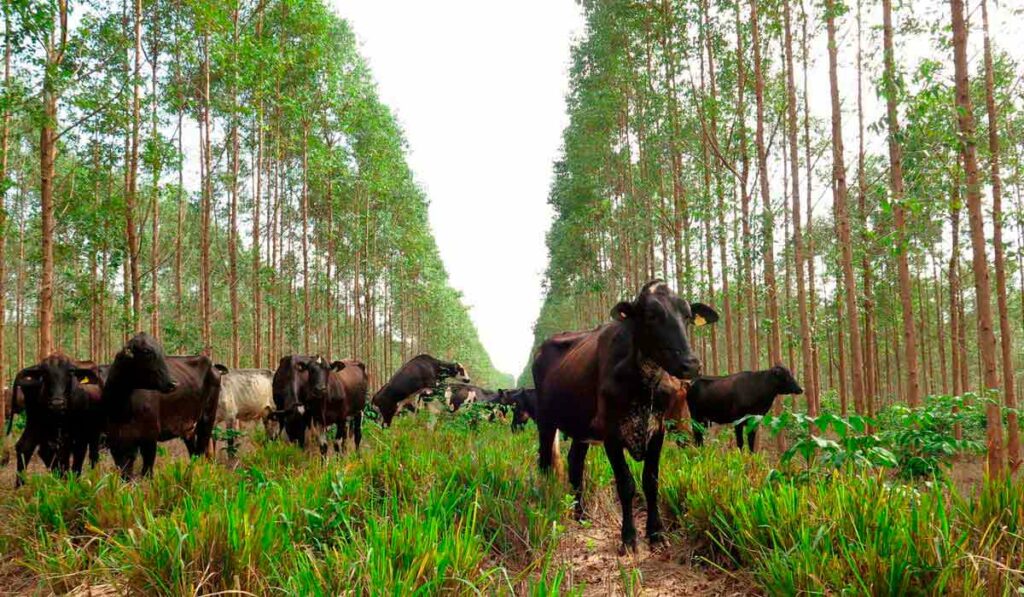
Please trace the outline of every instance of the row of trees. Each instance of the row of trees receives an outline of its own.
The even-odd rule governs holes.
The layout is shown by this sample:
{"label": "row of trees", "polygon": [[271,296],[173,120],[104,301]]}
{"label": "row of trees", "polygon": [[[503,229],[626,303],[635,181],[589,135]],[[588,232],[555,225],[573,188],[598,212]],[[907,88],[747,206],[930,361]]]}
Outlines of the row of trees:
{"label": "row of trees", "polygon": [[[1024,118],[1020,66],[991,40],[989,0],[902,3],[895,10],[891,0],[776,0],[627,2],[583,1],[588,29],[573,51],[568,125],[549,200],[557,216],[548,237],[550,257],[544,306],[534,329],[537,341],[564,329],[587,327],[607,319],[607,306],[634,293],[647,278],[669,279],[685,296],[718,306],[724,321],[697,332],[707,371],[722,373],[787,362],[806,387],[806,410],[816,414],[824,398],[835,394],[840,410],[868,414],[895,400],[917,405],[924,394],[989,389],[1013,408],[1024,334]],[[1006,445],[998,405],[988,410],[990,468],[1002,471],[1005,453],[1014,467],[1021,461],[1016,415],[1010,410]]]}
{"label": "row of trees", "polygon": [[427,201],[406,164],[404,136],[388,108],[381,103],[349,27],[320,0],[124,0],[120,2],[4,1],[4,73],[0,162],[3,191],[0,254],[0,378],[56,349],[105,362],[129,333],[143,328],[160,337],[170,352],[208,351],[230,366],[274,366],[281,355],[294,352],[359,357],[368,362],[374,383],[419,351],[459,360],[485,384],[499,381],[458,293],[450,287],[428,223]]}

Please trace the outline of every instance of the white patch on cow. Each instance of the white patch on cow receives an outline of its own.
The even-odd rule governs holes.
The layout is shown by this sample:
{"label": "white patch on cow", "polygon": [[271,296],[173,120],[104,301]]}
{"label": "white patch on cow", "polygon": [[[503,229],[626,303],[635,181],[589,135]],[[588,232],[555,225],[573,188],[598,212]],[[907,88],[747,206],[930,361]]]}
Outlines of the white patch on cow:
{"label": "white patch on cow", "polygon": [[475,390],[470,390],[467,395],[465,402],[467,404],[474,402],[476,398],[476,394]]}
{"label": "white patch on cow", "polygon": [[445,395],[444,393],[445,400],[446,402],[450,402],[452,397],[452,391],[450,386],[447,386],[445,390]]}
{"label": "white patch on cow", "polygon": [[303,415],[305,412],[305,405],[300,404],[297,406],[297,410],[298,414]]}

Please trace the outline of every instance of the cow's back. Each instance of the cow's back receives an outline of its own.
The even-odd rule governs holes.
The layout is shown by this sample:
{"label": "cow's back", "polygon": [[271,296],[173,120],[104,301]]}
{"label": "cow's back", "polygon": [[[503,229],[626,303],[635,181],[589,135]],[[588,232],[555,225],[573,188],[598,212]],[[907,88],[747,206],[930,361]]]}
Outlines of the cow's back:
{"label": "cow's back", "polygon": [[362,411],[366,404],[368,385],[368,377],[365,370],[365,365],[360,361],[353,359],[343,359],[346,366],[339,374],[344,386],[346,398],[349,402],[349,417],[356,412]]}
{"label": "cow's back", "polygon": [[129,420],[118,426],[117,434],[122,437],[134,437],[163,440],[179,437],[190,438],[196,435],[197,429],[207,425],[212,428],[215,419],[221,386],[220,377],[209,358],[204,356],[174,356],[165,358],[171,377],[177,384],[175,389],[167,393],[148,390],[135,390],[131,397],[131,416]]}
{"label": "cow's back", "polygon": [[537,423],[550,423],[574,437],[586,435],[597,406],[597,394],[600,371],[599,349],[602,335],[609,333],[607,325],[588,332],[564,333],[555,336],[541,345],[533,366],[533,372],[537,395]]}
{"label": "cow's back", "polygon": [[217,413],[217,422],[240,420],[246,421],[261,419],[274,409],[273,390],[272,380],[274,373],[268,369],[232,369],[228,374],[221,376],[221,388]]}

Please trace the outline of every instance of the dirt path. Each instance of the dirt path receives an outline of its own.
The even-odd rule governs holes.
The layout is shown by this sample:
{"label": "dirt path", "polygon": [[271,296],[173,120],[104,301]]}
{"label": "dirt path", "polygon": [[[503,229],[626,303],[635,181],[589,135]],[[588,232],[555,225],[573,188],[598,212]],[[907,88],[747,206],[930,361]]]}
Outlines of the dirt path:
{"label": "dirt path", "polygon": [[[560,543],[556,557],[559,564],[567,568],[573,586],[584,585],[584,595],[621,595],[672,596],[694,595],[709,596],[742,596],[759,594],[749,580],[738,574],[725,572],[699,559],[685,539],[674,534],[670,536],[668,544],[652,551],[646,541],[641,538],[637,554],[618,556],[620,518],[618,503],[610,491],[600,491],[589,505],[590,519],[583,523],[570,523]],[[642,536],[647,514],[641,508],[635,515],[637,528]]]}

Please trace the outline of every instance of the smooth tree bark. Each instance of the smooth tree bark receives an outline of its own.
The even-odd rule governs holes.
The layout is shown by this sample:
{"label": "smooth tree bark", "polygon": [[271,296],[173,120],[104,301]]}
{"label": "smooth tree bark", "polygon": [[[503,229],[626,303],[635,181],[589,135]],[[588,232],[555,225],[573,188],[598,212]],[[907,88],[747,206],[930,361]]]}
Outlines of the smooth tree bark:
{"label": "smooth tree bark", "polygon": [[904,357],[906,374],[906,401],[913,408],[921,403],[921,393],[918,367],[917,340],[915,336],[911,281],[908,258],[908,241],[906,231],[906,212],[903,203],[905,196],[900,125],[898,115],[898,92],[893,33],[891,0],[882,0],[884,64],[883,85],[886,102],[890,172],[889,178],[892,208],[896,227],[897,261],[902,319]]}
{"label": "smooth tree bark", "polygon": [[788,1],[783,1],[783,9],[786,76],[786,131],[790,153],[789,158],[792,210],[794,259],[801,342],[802,369],[808,412],[812,416],[817,416],[819,407],[813,379],[814,372],[811,331],[808,313],[805,283],[805,269],[801,215],[800,176],[796,87],[794,71],[793,42],[790,6]]}
{"label": "smooth tree bark", "polygon": [[1013,327],[1010,320],[1007,292],[1007,279],[1005,249],[1003,239],[1003,184],[1000,168],[999,115],[995,97],[994,70],[989,25],[988,0],[981,0],[984,41],[985,86],[986,94],[986,112],[988,123],[988,137],[990,181],[993,201],[992,206],[994,261],[1000,334],[1001,365],[1004,402],[1007,409],[1007,458],[1011,470],[1016,470],[1020,464],[1020,435],[1016,405],[1015,374],[1013,348]]}
{"label": "smooth tree bark", "polygon": [[[767,308],[768,316],[771,321],[770,330],[769,359],[773,364],[782,362],[779,304],[775,270],[774,247],[774,223],[769,186],[769,176],[767,164],[767,150],[764,131],[764,82],[758,9],[758,0],[751,0],[750,6],[755,85],[756,117],[755,142],[759,173],[758,178],[763,210],[763,244],[764,280],[767,293]],[[781,401],[777,401],[777,410],[781,410]]]}
{"label": "smooth tree bark", "polygon": [[41,267],[38,306],[38,335],[37,356],[40,361],[54,351],[53,327],[54,317],[53,299],[54,295],[54,185],[57,150],[58,105],[60,97],[57,71],[62,67],[68,43],[68,0],[58,0],[55,15],[57,22],[52,24],[45,36],[44,47],[45,59],[43,85],[41,92],[43,109],[39,144],[40,172]]}
{"label": "smooth tree bark", "polygon": [[139,228],[135,221],[138,192],[139,150],[140,137],[141,87],[142,38],[141,29],[142,13],[141,0],[133,0],[133,16],[134,64],[131,75],[133,92],[131,106],[128,166],[126,173],[125,208],[125,216],[127,251],[127,266],[129,270],[129,278],[131,295],[130,312],[130,323],[132,331],[139,329],[141,318],[141,283],[139,262],[140,250]]}
{"label": "smooth tree bark", "polygon": [[852,383],[852,395],[855,411],[859,414],[865,414],[864,403],[863,360],[860,336],[856,289],[853,270],[852,243],[843,143],[842,118],[838,82],[836,27],[836,0],[826,0],[826,24],[828,39],[828,52],[832,118],[832,152],[833,160],[832,177],[837,235],[839,245],[844,293],[846,323],[849,329],[850,376]]}
{"label": "smooth tree bark", "polygon": [[[980,178],[978,169],[975,128],[967,60],[967,29],[964,14],[964,0],[950,0],[954,62],[957,118],[959,133],[959,144],[964,166],[968,218],[972,248],[972,262],[976,303],[978,347],[982,370],[982,382],[986,391],[998,392],[1000,386],[996,358],[996,345],[993,325],[992,302],[988,259],[986,254]],[[987,474],[992,477],[1000,477],[1005,473],[1004,466],[1001,410],[997,402],[991,401],[986,404],[988,468]]]}

